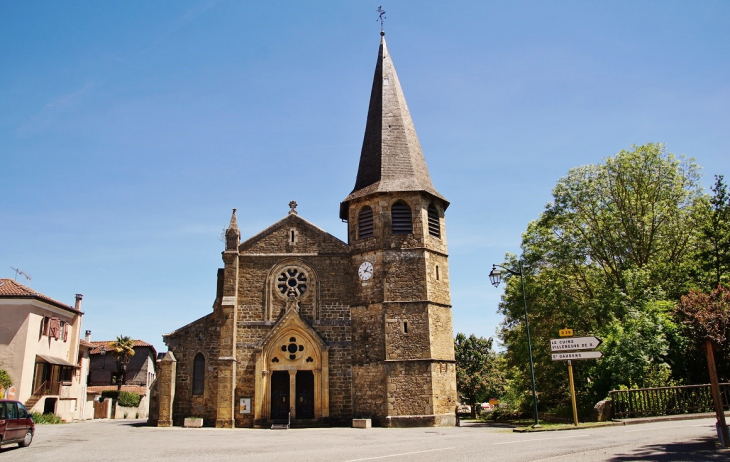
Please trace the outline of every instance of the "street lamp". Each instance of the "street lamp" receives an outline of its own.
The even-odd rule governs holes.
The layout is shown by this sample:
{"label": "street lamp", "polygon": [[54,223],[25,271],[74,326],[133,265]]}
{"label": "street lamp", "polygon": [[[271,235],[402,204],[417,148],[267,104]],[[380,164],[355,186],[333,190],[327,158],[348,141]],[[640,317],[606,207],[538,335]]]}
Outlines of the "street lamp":
{"label": "street lamp", "polygon": [[102,369],[105,369],[105,356],[107,351],[104,345],[103,344],[100,350],[100,353],[102,357]]}
{"label": "street lamp", "polygon": [[501,273],[500,268],[512,275],[520,276],[522,288],[525,318],[527,336],[529,359],[531,376],[534,413],[534,417],[535,423],[533,427],[540,427],[538,417],[537,401],[534,370],[534,366],[531,347],[531,343],[526,300],[522,263],[519,261],[519,271],[515,271],[500,265],[493,265],[493,268],[489,274],[490,281],[494,287],[498,287],[501,281]]}

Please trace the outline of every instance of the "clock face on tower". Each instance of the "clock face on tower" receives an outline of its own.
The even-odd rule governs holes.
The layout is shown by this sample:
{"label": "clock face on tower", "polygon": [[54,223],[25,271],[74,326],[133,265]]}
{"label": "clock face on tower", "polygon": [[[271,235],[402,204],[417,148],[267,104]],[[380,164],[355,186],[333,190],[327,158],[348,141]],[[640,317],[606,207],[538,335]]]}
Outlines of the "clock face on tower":
{"label": "clock face on tower", "polygon": [[372,263],[365,261],[359,267],[358,272],[359,278],[363,281],[367,281],[372,277],[374,269]]}

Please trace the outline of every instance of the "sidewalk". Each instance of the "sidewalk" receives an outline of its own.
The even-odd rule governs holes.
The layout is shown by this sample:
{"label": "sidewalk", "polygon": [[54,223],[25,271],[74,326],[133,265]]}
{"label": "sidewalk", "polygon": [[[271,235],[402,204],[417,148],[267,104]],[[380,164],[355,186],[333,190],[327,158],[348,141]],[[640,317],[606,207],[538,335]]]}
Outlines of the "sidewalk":
{"label": "sidewalk", "polygon": [[[593,428],[650,423],[655,422],[688,420],[714,418],[716,413],[711,412],[709,413],[685,414],[662,416],[646,417],[622,419],[615,419],[611,421],[603,422],[596,422],[580,423],[577,427],[571,424],[567,424],[559,427],[547,427],[535,428],[529,427],[513,428],[513,432],[517,432],[521,433],[526,432],[563,431],[570,430],[577,430]],[[726,417],[730,417],[730,411],[725,412]]]}

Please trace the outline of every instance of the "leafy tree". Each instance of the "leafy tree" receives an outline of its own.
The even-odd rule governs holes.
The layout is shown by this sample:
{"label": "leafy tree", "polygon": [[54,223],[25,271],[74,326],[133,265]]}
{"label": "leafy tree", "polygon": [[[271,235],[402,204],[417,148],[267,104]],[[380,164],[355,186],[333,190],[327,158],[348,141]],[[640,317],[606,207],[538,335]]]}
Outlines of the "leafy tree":
{"label": "leafy tree", "polygon": [[[7,390],[11,387],[13,382],[11,378],[7,372],[3,369],[0,369],[0,387],[3,391],[3,393],[7,393]],[[0,398],[2,398],[4,394],[0,394]],[[2,366],[1,362],[0,366]]]}
{"label": "leafy tree", "polygon": [[730,273],[730,197],[722,175],[715,175],[715,183],[711,189],[713,193],[705,210],[702,231],[703,241],[699,253],[699,259],[702,263],[702,269],[710,274],[711,289],[718,287],[720,283],[727,280]]}
{"label": "leafy tree", "polygon": [[691,291],[683,297],[677,307],[677,312],[684,325],[688,330],[688,336],[701,344],[707,339],[711,340],[714,344],[721,347],[726,345],[730,336],[730,289],[719,285],[718,288],[709,293],[704,293],[697,291]]}
{"label": "leafy tree", "polygon": [[500,371],[497,367],[497,354],[492,350],[493,338],[486,339],[472,334],[467,338],[463,333],[458,333],[455,339],[455,349],[457,380],[457,392],[464,397],[471,407],[471,417],[475,418],[477,404],[491,397],[498,398],[504,393],[505,381]]}
{"label": "leafy tree", "polygon": [[[522,256],[506,255],[507,265],[516,266],[518,259],[522,261],[540,407],[555,408],[569,403],[566,365],[551,361],[549,339],[557,336],[559,328],[572,327],[577,335],[595,335],[605,339],[603,360],[573,363],[579,404],[586,412],[611,389],[621,386],[642,386],[648,383],[671,377],[673,369],[681,360],[681,352],[686,341],[673,318],[673,308],[681,295],[695,284],[689,276],[700,238],[700,212],[706,203],[699,185],[699,168],[692,160],[674,156],[662,144],[649,144],[625,150],[599,164],[573,168],[554,187],[552,200],[538,219],[529,224],[522,241]],[[506,277],[507,286],[499,310],[505,316],[499,336],[507,348],[505,358],[514,374],[509,380],[517,385],[529,383],[528,359],[520,278]],[[626,357],[637,361],[629,366]]]}
{"label": "leafy tree", "polygon": [[109,344],[109,350],[117,355],[117,362],[119,366],[121,374],[121,380],[118,381],[118,390],[126,381],[126,370],[131,358],[135,354],[134,347],[134,340],[127,336],[119,335],[117,339]]}

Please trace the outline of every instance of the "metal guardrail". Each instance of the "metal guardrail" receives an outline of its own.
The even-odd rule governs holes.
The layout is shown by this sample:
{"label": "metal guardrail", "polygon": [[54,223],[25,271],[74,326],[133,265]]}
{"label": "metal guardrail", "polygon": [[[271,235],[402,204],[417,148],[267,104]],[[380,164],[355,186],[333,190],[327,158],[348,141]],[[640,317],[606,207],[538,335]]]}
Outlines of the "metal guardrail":
{"label": "metal guardrail", "polygon": [[[621,390],[614,390],[609,393],[613,406],[613,418],[629,418],[709,412],[715,412],[710,384]],[[720,390],[724,410],[730,410],[730,383],[720,383]]]}

